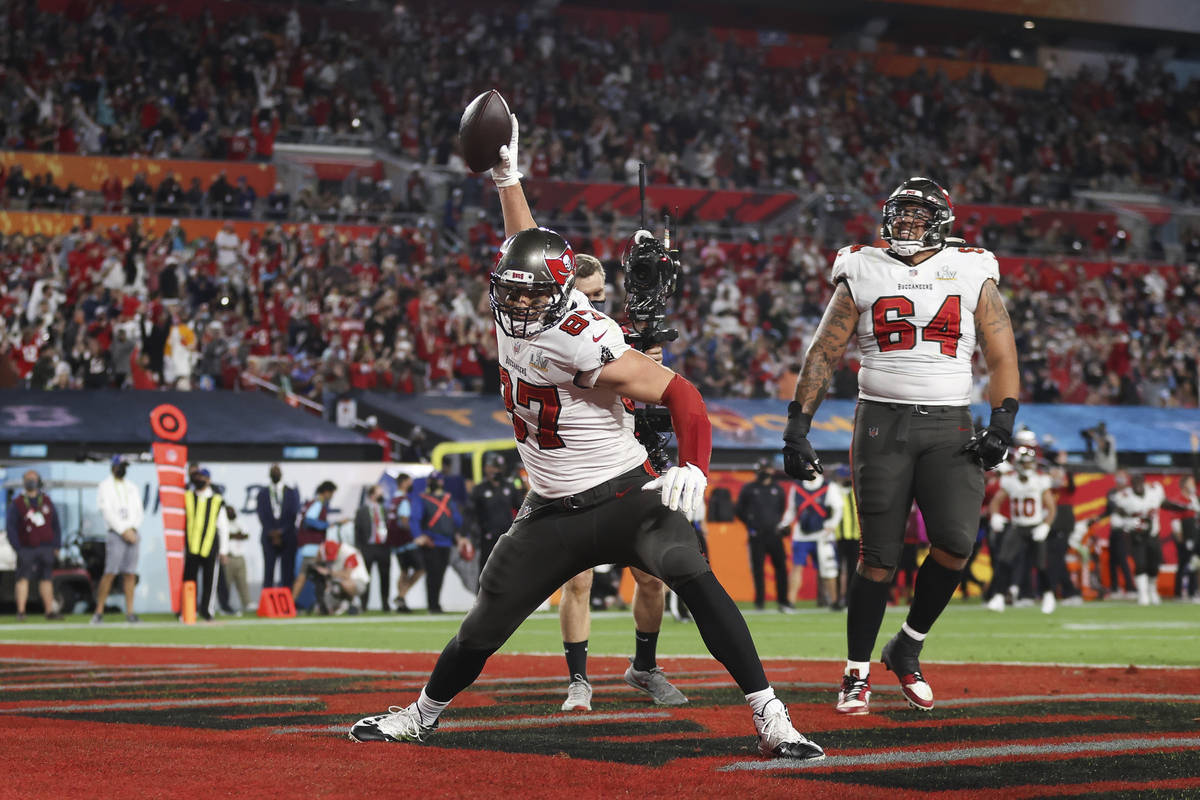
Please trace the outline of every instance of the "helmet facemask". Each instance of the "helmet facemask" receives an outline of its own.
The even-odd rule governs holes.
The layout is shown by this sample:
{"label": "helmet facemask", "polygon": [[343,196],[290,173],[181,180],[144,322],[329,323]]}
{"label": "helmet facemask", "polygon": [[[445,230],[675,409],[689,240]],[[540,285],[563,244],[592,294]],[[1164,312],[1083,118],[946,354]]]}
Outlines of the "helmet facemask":
{"label": "helmet facemask", "polygon": [[568,298],[567,292],[552,281],[524,282],[504,279],[499,275],[492,275],[489,298],[495,321],[506,334],[515,338],[529,338],[551,327],[564,315]]}
{"label": "helmet facemask", "polygon": [[[884,204],[880,236],[889,243],[890,249],[899,256],[908,257],[922,251],[943,248],[951,232],[951,226],[955,218],[948,196],[938,184],[926,178],[911,178],[896,189]],[[923,223],[918,236],[915,229]]]}

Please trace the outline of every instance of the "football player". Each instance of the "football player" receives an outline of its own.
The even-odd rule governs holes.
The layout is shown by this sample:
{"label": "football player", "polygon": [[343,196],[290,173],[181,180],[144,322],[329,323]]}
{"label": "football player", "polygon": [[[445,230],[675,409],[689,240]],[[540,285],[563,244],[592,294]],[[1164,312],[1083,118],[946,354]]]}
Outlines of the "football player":
{"label": "football player", "polygon": [[[861,524],[861,555],[848,595],[848,655],[836,708],[844,714],[868,714],[870,661],[901,552],[907,516],[914,497],[924,517],[931,549],[920,568],[906,623],[882,649],[881,662],[898,676],[905,699],[916,710],[932,709],[934,695],[920,668],[919,654],[929,631],[954,594],[975,540],[984,490],[984,470],[996,467],[1005,458],[1018,408],[1019,374],[1013,331],[998,288],[998,260],[986,249],[949,244],[954,215],[948,192],[929,178],[913,177],[900,184],[884,203],[880,233],[888,247],[857,245],[839,250],[831,272],[835,288],[802,366],[784,435],[785,470],[795,478],[808,479],[823,469],[807,433],[850,338],[856,336],[862,360],[852,446],[853,481]],[[988,427],[976,435],[969,409],[973,353],[978,343],[987,364],[992,411]]]}
{"label": "football player", "polygon": [[1162,545],[1160,537],[1160,509],[1182,512],[1190,511],[1189,506],[1165,499],[1165,492],[1161,483],[1147,483],[1144,473],[1132,473],[1128,486],[1114,493],[1110,498],[1111,522],[1113,528],[1128,531],[1130,535],[1130,549],[1134,564],[1138,605],[1157,605],[1162,602],[1157,587],[1158,572],[1162,562]]}
{"label": "football player", "polygon": [[[490,302],[496,324],[502,393],[531,488],[510,530],[501,537],[481,575],[477,601],[441,654],[418,700],[405,707],[359,720],[348,733],[354,741],[422,741],[436,729],[439,716],[452,699],[476,680],[487,660],[552,592],[573,576],[600,563],[627,563],[661,579],[687,603],[707,647],[729,672],[747,698],[758,735],[758,748],[764,756],[816,760],[825,752],[794,729],[784,703],[774,696],[742,614],[712,573],[690,520],[702,515],[711,447],[711,427],[702,398],[689,381],[628,346],[618,324],[593,308],[574,290],[575,256],[567,242],[555,232],[535,227],[520,186],[516,155],[516,116],[511,144],[501,148],[501,162],[492,172],[504,211],[507,238],[491,275]],[[665,406],[671,414],[680,462],[658,477],[650,469],[646,450],[635,437],[622,398]]]}
{"label": "football player", "polygon": [[[990,525],[994,533],[999,534],[1011,523],[1011,529],[1003,536],[997,557],[992,585],[994,594],[987,603],[987,609],[1000,612],[1005,610],[1005,592],[1015,595],[1018,583],[1018,564],[1035,568],[1037,575],[1037,584],[1042,593],[1042,611],[1048,614],[1054,611],[1056,602],[1053,583],[1047,569],[1046,543],[1056,512],[1056,500],[1051,476],[1039,467],[1036,450],[1026,444],[1016,448],[1014,469],[1001,477],[1000,488],[992,500],[990,508]],[[1007,509],[1007,517],[1000,512]]]}

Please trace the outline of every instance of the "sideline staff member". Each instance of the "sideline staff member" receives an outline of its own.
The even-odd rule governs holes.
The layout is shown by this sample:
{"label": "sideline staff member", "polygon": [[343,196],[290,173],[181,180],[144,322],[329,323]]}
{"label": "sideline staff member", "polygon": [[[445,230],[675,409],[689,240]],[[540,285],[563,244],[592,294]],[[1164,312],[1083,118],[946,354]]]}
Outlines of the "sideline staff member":
{"label": "sideline staff member", "polygon": [[106,602],[116,575],[122,575],[122,585],[125,601],[126,621],[132,623],[141,621],[134,612],[134,593],[136,585],[140,543],[138,528],[142,525],[144,512],[141,493],[136,485],[125,478],[129,464],[122,455],[115,455],[111,462],[111,474],[101,481],[97,489],[97,506],[108,527],[106,542],[105,569],[97,591],[96,608],[90,623],[102,623]]}
{"label": "sideline staff member", "polygon": [[195,471],[192,488],[185,493],[185,552],[183,581],[197,581],[200,570],[204,571],[204,581],[198,588],[197,615],[208,622],[212,620],[212,592],[218,558],[226,551],[228,532],[228,520],[222,509],[224,504],[223,497],[212,489],[210,471],[203,468]]}
{"label": "sideline staff member", "polygon": [[6,520],[6,531],[9,541],[17,555],[15,594],[18,621],[24,620],[30,580],[36,577],[38,581],[38,590],[47,619],[62,619],[62,615],[54,610],[52,573],[61,543],[61,524],[56,508],[48,496],[43,493],[43,484],[38,471],[30,470],[23,474],[23,493],[19,494],[10,502]]}

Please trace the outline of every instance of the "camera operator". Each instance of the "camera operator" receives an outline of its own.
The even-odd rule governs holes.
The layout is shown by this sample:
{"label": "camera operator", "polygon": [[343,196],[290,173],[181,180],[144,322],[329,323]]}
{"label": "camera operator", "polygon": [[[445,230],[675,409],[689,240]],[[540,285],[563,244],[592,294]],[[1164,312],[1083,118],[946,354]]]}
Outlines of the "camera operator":
{"label": "camera operator", "polygon": [[1115,438],[1107,430],[1105,421],[1100,421],[1095,427],[1079,431],[1086,444],[1086,457],[1095,461],[1098,469],[1109,474],[1115,473],[1117,469],[1117,452]]}

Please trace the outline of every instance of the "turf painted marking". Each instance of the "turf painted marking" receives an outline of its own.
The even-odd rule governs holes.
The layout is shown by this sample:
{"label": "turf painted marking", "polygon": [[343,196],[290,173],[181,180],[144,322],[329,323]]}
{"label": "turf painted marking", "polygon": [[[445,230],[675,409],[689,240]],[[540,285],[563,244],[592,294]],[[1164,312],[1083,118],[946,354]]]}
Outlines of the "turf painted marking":
{"label": "turf painted marking", "polygon": [[[669,718],[671,714],[665,711],[652,711],[650,712],[630,712],[592,713],[584,715],[561,715],[493,720],[443,720],[439,722],[439,730],[472,730],[483,729],[536,727],[549,725],[558,726],[566,724],[584,724],[613,721],[639,721]],[[272,735],[282,735],[304,733],[344,732],[347,728],[343,724],[330,726],[292,727],[280,728],[272,731]]]}
{"label": "turf painted marking", "polygon": [[1037,756],[1057,754],[1080,755],[1088,753],[1158,750],[1175,747],[1200,748],[1200,737],[1143,737],[1092,742],[961,748],[932,751],[891,751],[870,753],[852,756],[828,756],[824,761],[814,762],[791,759],[780,759],[772,761],[742,761],[722,767],[719,771],[778,771],[820,767],[895,766],[909,764],[939,764],[986,759],[994,760],[1025,756]]}
{"label": "turf painted marking", "polygon": [[1170,630],[1191,629],[1200,629],[1200,623],[1195,623],[1183,621],[1163,621],[1157,622],[1105,623],[1066,623],[1062,626],[1064,630],[1079,631],[1108,631],[1158,629]]}
{"label": "turf painted marking", "polygon": [[170,708],[253,705],[287,704],[307,702],[312,703],[319,702],[319,697],[235,697],[182,700],[144,700],[129,702],[85,704],[30,706],[11,708],[0,708],[0,714],[20,715],[34,713],[64,713],[154,708]]}

